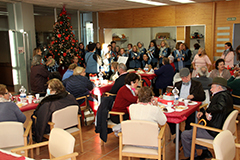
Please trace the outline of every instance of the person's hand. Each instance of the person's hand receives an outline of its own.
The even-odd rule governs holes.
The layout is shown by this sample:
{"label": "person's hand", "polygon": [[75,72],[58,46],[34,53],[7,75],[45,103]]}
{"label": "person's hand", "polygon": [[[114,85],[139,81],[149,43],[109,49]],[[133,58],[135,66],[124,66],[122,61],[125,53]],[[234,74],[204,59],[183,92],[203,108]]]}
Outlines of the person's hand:
{"label": "person's hand", "polygon": [[46,64],[47,66],[51,64],[52,63],[52,59],[50,59]]}
{"label": "person's hand", "polygon": [[158,70],[157,66],[156,68],[155,66],[154,70]]}
{"label": "person's hand", "polygon": [[135,59],[135,57],[132,58]]}
{"label": "person's hand", "polygon": [[238,70],[234,73],[234,77],[238,77],[239,75],[240,70]]}
{"label": "person's hand", "polygon": [[197,114],[197,118],[200,119],[203,114],[202,112],[198,112]]}
{"label": "person's hand", "polygon": [[159,56],[159,58],[162,58],[162,56]]}
{"label": "person's hand", "polygon": [[194,65],[193,69],[196,70],[196,67]]}
{"label": "person's hand", "polygon": [[140,59],[140,56],[138,56],[137,59]]}
{"label": "person's hand", "polygon": [[212,117],[211,113],[207,113],[207,111],[205,114],[208,121],[209,121],[213,118]]}
{"label": "person's hand", "polygon": [[177,61],[180,61],[180,58],[177,58]]}
{"label": "person's hand", "polygon": [[194,98],[194,95],[188,95],[187,99],[191,99],[190,100]]}
{"label": "person's hand", "polygon": [[182,61],[184,61],[184,58],[182,58]]}
{"label": "person's hand", "polygon": [[137,96],[138,94],[138,89],[137,89],[134,91]]}
{"label": "person's hand", "polygon": [[151,101],[152,105],[158,106],[156,105],[158,105],[158,101],[156,97],[152,97]]}

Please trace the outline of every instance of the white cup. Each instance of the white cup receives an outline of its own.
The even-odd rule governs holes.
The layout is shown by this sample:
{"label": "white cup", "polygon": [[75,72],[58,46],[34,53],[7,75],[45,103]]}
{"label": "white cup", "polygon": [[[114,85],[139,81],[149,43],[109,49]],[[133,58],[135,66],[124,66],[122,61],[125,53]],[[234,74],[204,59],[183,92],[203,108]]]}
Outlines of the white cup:
{"label": "white cup", "polygon": [[189,100],[187,99],[184,100],[184,104],[187,108]]}
{"label": "white cup", "polygon": [[167,107],[171,107],[172,106],[172,102],[167,102]]}
{"label": "white cup", "polygon": [[35,94],[36,99],[38,100],[40,96],[40,94]]}
{"label": "white cup", "polygon": [[33,99],[33,97],[34,96],[30,95],[28,97],[28,103],[31,104]]}

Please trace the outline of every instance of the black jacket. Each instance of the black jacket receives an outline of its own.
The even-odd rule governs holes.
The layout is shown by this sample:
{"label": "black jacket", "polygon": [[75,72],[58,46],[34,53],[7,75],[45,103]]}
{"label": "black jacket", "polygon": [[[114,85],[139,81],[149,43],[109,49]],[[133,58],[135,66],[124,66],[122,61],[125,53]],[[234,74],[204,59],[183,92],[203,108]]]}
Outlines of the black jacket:
{"label": "black jacket", "polygon": [[125,84],[125,77],[129,74],[127,73],[120,75],[116,80],[113,86],[109,92],[113,94],[117,94],[118,90]]}
{"label": "black jacket", "polygon": [[[197,81],[193,80],[191,80],[190,95],[192,95],[195,97],[191,100],[196,101],[204,101],[205,99],[205,93],[204,91],[201,83]],[[178,88],[179,91],[179,95],[180,93],[181,88],[182,84],[182,81],[178,82],[174,85]]]}
{"label": "black jacket", "polygon": [[103,97],[101,101],[101,105],[100,103],[97,113],[96,121],[95,126],[95,131],[96,133],[100,133],[100,137],[105,143],[107,140],[107,134],[113,131],[107,127],[108,113],[112,108],[113,103],[115,99],[115,97],[110,96],[108,97]]}
{"label": "black jacket", "polygon": [[[57,110],[62,109],[68,106],[73,105],[78,105],[77,101],[76,101],[74,96],[65,92],[57,94],[53,95],[50,95],[44,98],[39,104],[34,112],[32,116],[34,115],[37,117],[37,121],[35,123],[35,119],[32,117],[33,122],[32,129],[35,136],[35,141],[37,142],[41,142],[45,133],[49,133],[50,131],[50,126],[47,124],[50,120],[51,122],[52,114],[53,112]],[[80,108],[79,111],[81,111]]]}
{"label": "black jacket", "polygon": [[[233,100],[229,92],[227,91],[222,91],[217,93],[212,97],[211,102],[209,106],[206,110],[207,113],[211,113],[212,117],[213,118],[209,121],[207,121],[207,126],[213,127],[215,128],[222,129],[224,123],[229,114],[233,111]],[[212,135],[214,137],[219,133],[207,130],[211,136]],[[206,118],[204,115],[203,118]],[[205,114],[206,113],[202,114],[205,115]]]}

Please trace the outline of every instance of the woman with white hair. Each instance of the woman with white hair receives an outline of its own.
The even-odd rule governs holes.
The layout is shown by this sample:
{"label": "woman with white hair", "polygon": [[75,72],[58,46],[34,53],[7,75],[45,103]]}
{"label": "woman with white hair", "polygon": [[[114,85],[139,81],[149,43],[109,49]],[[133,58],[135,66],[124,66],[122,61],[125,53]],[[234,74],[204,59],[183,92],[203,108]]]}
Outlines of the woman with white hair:
{"label": "woman with white hair", "polygon": [[[93,83],[85,76],[86,74],[85,69],[82,67],[76,67],[74,70],[73,75],[63,81],[63,84],[68,92],[69,92],[76,98],[83,96],[90,95],[90,92],[93,88]],[[84,101],[84,99],[79,101],[78,100],[79,104],[82,104]]]}
{"label": "woman with white hair", "polygon": [[194,69],[192,73],[192,77],[196,77],[197,76],[197,72],[198,68],[199,68],[203,66],[207,66],[208,70],[209,70],[209,69],[212,64],[209,58],[206,53],[204,48],[199,48],[197,56],[196,54],[192,62],[193,69]]}

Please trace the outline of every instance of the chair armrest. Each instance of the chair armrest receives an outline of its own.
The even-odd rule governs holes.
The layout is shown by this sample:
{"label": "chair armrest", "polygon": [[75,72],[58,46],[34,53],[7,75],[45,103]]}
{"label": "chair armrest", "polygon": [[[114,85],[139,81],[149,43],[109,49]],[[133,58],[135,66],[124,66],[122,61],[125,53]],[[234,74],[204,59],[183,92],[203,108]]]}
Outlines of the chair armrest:
{"label": "chair armrest", "polygon": [[51,131],[54,127],[55,123],[51,122],[48,122],[48,126],[49,124],[50,126]]}
{"label": "chair armrest", "polygon": [[236,120],[236,124],[240,123],[238,122],[240,121]]}
{"label": "chair armrest", "polygon": [[32,125],[32,121],[29,121],[28,125],[27,126],[23,136],[26,137],[28,136],[31,130]]}
{"label": "chair armrest", "polygon": [[240,96],[239,96],[232,94],[232,97],[239,98],[240,100]]}
{"label": "chair armrest", "polygon": [[158,134],[158,139],[162,139],[164,135],[167,123],[165,123],[160,129],[159,136]]}
{"label": "chair armrest", "polygon": [[110,114],[123,115],[126,113],[122,112],[109,111],[109,115]]}
{"label": "chair armrest", "polygon": [[51,159],[52,160],[64,160],[70,158],[72,158],[78,156],[78,153],[76,152],[69,154],[55,158]]}
{"label": "chair armrest", "polygon": [[204,108],[205,110],[208,104],[203,104],[205,105],[202,105],[198,108],[200,109]]}
{"label": "chair armrest", "polygon": [[76,100],[79,100],[87,98],[85,97],[87,96],[84,96],[76,98]]}
{"label": "chair armrest", "polygon": [[79,118],[82,116],[79,114],[78,117]]}
{"label": "chair armrest", "polygon": [[32,117],[36,120],[37,118],[34,114]]}
{"label": "chair armrest", "polygon": [[119,137],[122,136],[122,132],[119,132],[118,135]]}
{"label": "chair armrest", "polygon": [[110,96],[116,96],[118,94],[108,93],[110,92],[105,92],[105,95]]}
{"label": "chair armrest", "polygon": [[213,131],[217,132],[221,132],[223,130],[215,128],[201,125],[199,124],[191,123],[190,125],[194,127],[200,128]]}
{"label": "chair armrest", "polygon": [[22,147],[16,148],[11,150],[11,152],[15,153],[18,152],[25,150],[27,150],[40,147],[48,145],[49,141],[45,141],[47,142],[43,142],[30,145]]}

